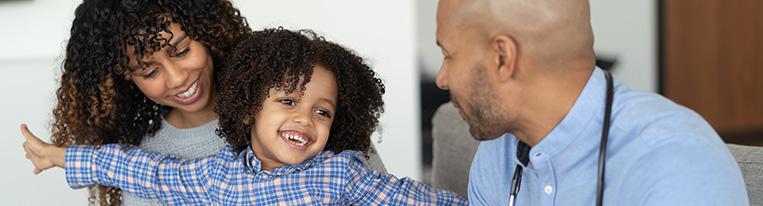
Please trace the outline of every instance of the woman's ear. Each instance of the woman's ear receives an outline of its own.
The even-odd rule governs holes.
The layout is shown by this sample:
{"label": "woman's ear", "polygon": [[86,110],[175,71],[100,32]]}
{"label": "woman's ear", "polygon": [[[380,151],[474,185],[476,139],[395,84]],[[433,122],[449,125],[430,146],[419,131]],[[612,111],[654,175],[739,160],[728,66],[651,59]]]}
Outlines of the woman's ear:
{"label": "woman's ear", "polygon": [[517,54],[518,46],[512,37],[508,35],[502,34],[494,37],[491,43],[491,47],[495,54],[495,63],[497,66],[497,70],[498,78],[503,81],[513,78],[516,72]]}
{"label": "woman's ear", "polygon": [[251,122],[251,115],[245,115],[242,121],[244,124],[245,125],[249,126]]}

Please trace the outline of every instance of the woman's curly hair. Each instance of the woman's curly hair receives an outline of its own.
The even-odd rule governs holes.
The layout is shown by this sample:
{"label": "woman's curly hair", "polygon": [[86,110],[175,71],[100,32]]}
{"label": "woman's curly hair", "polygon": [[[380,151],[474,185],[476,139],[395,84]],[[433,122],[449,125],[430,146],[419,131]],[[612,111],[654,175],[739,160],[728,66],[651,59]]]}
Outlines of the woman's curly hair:
{"label": "woman's curly hair", "polygon": [[371,141],[371,136],[378,124],[378,120],[383,110],[382,96],[385,90],[382,80],[376,77],[376,73],[361,58],[342,46],[326,41],[311,31],[304,30],[295,32],[279,28],[260,31],[248,38],[243,39],[240,45],[234,49],[229,59],[228,70],[223,75],[217,105],[215,109],[219,117],[218,135],[226,139],[235,152],[240,152],[251,143],[251,125],[254,125],[255,117],[260,110],[271,88],[281,89],[287,93],[303,92],[312,74],[314,66],[320,66],[332,72],[335,77],[338,90],[336,111],[327,144],[324,150],[339,152],[346,150],[360,150],[367,156]]}
{"label": "woman's curly hair", "polygon": [[[170,23],[177,23],[190,38],[200,42],[208,48],[214,63],[215,75],[224,71],[223,59],[228,51],[243,37],[251,34],[251,30],[237,9],[227,0],[85,0],[76,8],[64,59],[60,86],[57,91],[57,103],[53,111],[52,140],[58,146],[77,144],[96,145],[115,143],[138,145],[144,136],[154,134],[161,126],[161,118],[170,108],[161,106],[149,100],[145,96],[125,75],[130,72],[128,52],[128,48],[132,48],[138,60],[164,48],[176,49],[160,33],[170,33]],[[118,189],[98,186],[91,190],[90,202],[94,203],[96,198],[101,205],[121,205],[121,193]]]}

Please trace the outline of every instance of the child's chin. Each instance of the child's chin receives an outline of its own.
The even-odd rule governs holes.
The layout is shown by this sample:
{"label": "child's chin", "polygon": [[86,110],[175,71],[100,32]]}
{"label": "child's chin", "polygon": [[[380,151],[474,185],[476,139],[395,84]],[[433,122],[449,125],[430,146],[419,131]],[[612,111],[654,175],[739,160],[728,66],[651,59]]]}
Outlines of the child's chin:
{"label": "child's chin", "polygon": [[307,158],[301,157],[294,157],[286,160],[285,163],[291,165],[297,165],[302,164],[305,160],[306,162]]}

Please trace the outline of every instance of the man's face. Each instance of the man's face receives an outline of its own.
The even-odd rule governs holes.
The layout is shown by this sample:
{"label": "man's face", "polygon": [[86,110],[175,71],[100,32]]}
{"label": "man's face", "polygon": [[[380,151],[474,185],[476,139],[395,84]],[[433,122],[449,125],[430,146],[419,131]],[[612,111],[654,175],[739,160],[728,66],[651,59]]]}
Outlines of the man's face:
{"label": "man's face", "polygon": [[476,40],[475,35],[457,27],[449,20],[454,2],[444,0],[439,2],[437,13],[437,44],[441,48],[444,58],[436,79],[436,83],[439,88],[450,92],[451,100],[458,110],[460,115],[470,126],[470,132],[476,140],[486,140],[495,139],[505,132],[502,119],[501,102],[497,101],[494,89],[488,77],[486,65],[487,59],[486,50],[481,48]]}

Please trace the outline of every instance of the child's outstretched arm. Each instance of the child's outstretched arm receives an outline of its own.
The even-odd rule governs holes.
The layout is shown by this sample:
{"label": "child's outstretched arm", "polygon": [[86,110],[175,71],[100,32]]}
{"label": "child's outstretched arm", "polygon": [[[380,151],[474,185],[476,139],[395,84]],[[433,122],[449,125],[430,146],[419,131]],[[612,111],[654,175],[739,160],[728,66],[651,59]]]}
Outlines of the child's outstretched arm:
{"label": "child's outstretched arm", "polygon": [[133,146],[113,144],[106,144],[97,149],[91,146],[70,146],[66,148],[66,158],[65,162],[66,178],[69,185],[75,189],[93,185],[115,186],[144,198],[160,199],[171,205],[206,205],[217,202],[215,194],[220,194],[219,181],[209,178],[216,173],[224,174],[227,170],[221,158],[233,155],[223,153],[233,153],[229,150],[223,150],[212,156],[204,158],[191,160],[184,160],[174,157],[145,151]]}
{"label": "child's outstretched arm", "polygon": [[343,196],[347,199],[350,204],[357,205],[468,205],[467,201],[453,192],[433,188],[425,184],[409,178],[398,178],[393,175],[379,172],[364,166],[364,160],[359,156],[355,156],[350,159],[349,172],[345,173],[349,181],[346,188]]}
{"label": "child's outstretched arm", "polygon": [[144,198],[160,199],[171,205],[206,205],[217,202],[215,194],[220,194],[219,182],[209,178],[212,172],[223,174],[227,171],[221,158],[234,158],[230,150],[222,150],[215,155],[202,159],[184,160],[155,153],[146,152],[135,147],[112,144],[104,145],[97,149],[92,146],[71,146],[64,148],[45,143],[35,136],[27,129],[25,125],[20,126],[26,140],[23,146],[29,158],[35,166],[35,174],[55,166],[65,168],[67,181],[70,186],[75,189],[94,185],[115,186]]}

